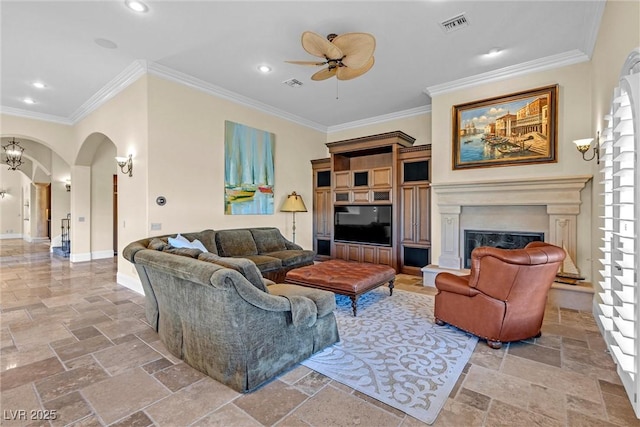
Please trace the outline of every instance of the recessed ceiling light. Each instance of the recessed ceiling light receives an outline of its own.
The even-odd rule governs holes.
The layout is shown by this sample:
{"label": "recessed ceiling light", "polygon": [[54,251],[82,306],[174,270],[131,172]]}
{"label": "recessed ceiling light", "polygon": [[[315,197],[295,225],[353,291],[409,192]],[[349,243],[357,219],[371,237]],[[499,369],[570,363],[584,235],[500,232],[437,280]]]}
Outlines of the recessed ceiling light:
{"label": "recessed ceiling light", "polygon": [[35,102],[32,98],[28,98],[28,97],[23,99],[23,102],[27,104],[35,104]]}
{"label": "recessed ceiling light", "polygon": [[486,55],[490,57],[494,57],[500,54],[503,51],[499,48],[495,47],[491,49],[490,49]]}
{"label": "recessed ceiling light", "polygon": [[94,40],[95,43],[104,48],[111,49],[115,49],[118,47],[116,43],[110,40],[101,38],[98,38]]}
{"label": "recessed ceiling light", "polygon": [[148,6],[142,2],[137,0],[125,0],[125,3],[127,7],[136,12],[145,13],[148,11]]}
{"label": "recessed ceiling light", "polygon": [[260,65],[258,68],[259,71],[263,73],[269,73],[272,69],[272,68],[266,65]]}
{"label": "recessed ceiling light", "polygon": [[36,88],[41,89],[45,88],[46,86],[45,84],[39,81],[37,81],[32,83],[32,86]]}

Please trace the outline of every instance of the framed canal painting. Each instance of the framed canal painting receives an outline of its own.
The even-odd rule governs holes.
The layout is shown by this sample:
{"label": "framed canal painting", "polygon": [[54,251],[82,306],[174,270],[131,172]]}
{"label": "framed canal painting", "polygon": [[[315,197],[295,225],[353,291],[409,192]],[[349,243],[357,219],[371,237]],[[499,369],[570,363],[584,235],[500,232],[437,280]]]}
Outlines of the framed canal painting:
{"label": "framed canal painting", "polygon": [[225,121],[225,214],[230,215],[261,214],[274,214],[274,153],[275,139],[274,134],[230,121]]}
{"label": "framed canal painting", "polygon": [[554,85],[508,95],[454,106],[452,114],[453,132],[453,170],[459,169],[557,162],[557,108],[558,86]]}

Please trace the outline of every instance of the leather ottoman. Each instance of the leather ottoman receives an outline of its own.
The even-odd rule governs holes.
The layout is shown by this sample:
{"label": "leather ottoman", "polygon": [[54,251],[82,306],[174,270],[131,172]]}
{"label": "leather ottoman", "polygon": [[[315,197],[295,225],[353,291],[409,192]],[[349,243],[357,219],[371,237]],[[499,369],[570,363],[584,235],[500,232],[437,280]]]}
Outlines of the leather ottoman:
{"label": "leather ottoman", "polygon": [[287,272],[285,282],[298,285],[331,291],[338,294],[349,296],[352,303],[353,316],[357,315],[357,300],[359,296],[388,282],[391,296],[393,291],[395,276],[395,271],[392,267],[385,265],[354,262],[335,259],[294,269]]}

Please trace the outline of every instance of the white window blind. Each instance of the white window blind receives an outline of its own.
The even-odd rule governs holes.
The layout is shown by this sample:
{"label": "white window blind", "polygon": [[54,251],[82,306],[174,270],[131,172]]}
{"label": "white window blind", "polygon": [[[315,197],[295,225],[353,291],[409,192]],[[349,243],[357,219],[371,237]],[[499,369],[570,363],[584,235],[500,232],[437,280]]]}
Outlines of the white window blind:
{"label": "white window blind", "polygon": [[639,71],[640,53],[634,52],[625,63],[627,68],[620,80],[620,86],[615,89],[610,115],[605,118],[608,124],[601,137],[602,182],[603,192],[602,197],[601,216],[603,242],[601,247],[602,257],[600,261],[602,265],[599,298],[596,315],[611,353],[618,367],[618,372],[636,413],[640,418],[640,411],[637,396],[640,392],[639,380],[640,366],[640,291],[637,280],[638,262],[638,208],[639,204],[637,155],[640,127],[638,116],[640,112],[640,75]]}

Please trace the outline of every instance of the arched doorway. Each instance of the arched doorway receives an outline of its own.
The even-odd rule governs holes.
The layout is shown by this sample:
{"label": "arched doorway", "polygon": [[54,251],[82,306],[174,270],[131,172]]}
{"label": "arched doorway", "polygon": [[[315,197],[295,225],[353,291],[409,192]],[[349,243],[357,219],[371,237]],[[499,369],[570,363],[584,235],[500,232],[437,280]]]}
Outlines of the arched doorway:
{"label": "arched doorway", "polygon": [[86,138],[79,149],[76,159],[72,168],[72,222],[74,228],[71,232],[72,240],[72,261],[80,261],[113,257],[117,252],[117,229],[115,220],[117,216],[117,197],[115,192],[114,177],[117,172],[117,166],[114,160],[116,153],[116,146],[110,138],[101,133],[93,133]]}
{"label": "arched doorway", "polygon": [[65,215],[70,211],[70,199],[66,187],[66,181],[70,176],[70,165],[43,141],[18,135],[5,136],[1,137],[1,143],[4,147],[14,138],[24,150],[22,156],[23,163],[15,170],[11,170],[4,164],[5,156],[0,160],[3,164],[0,173],[0,188],[5,192],[5,196],[0,204],[0,238],[21,238],[30,242],[51,242],[51,247],[55,246],[60,231],[51,222],[52,218]]}

